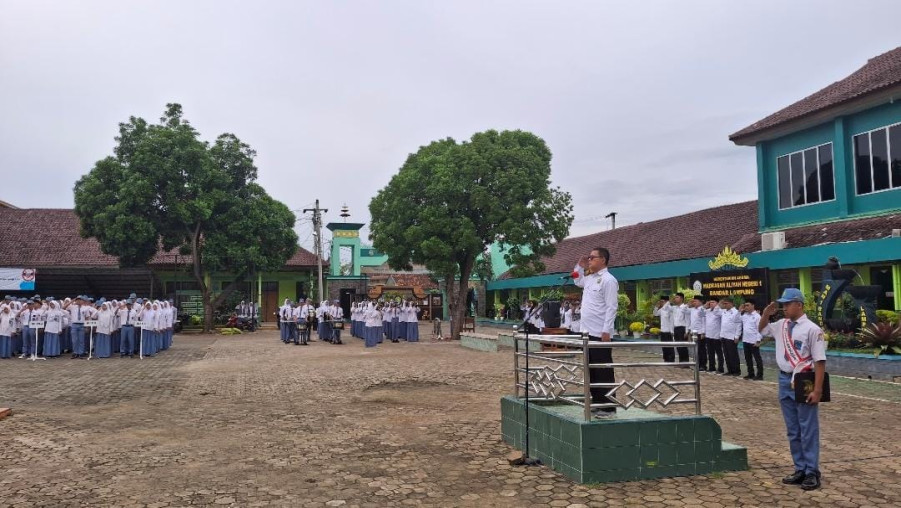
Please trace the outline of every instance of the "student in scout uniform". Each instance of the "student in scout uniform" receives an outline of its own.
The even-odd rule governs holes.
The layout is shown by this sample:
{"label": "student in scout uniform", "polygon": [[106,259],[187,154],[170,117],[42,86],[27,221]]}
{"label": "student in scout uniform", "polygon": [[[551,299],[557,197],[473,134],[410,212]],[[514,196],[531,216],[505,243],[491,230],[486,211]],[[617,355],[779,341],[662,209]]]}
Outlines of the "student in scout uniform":
{"label": "student in scout uniform", "polygon": [[[760,314],[756,311],[754,301],[749,301],[743,304],[741,317],[742,323],[742,344],[747,371],[747,375],[743,379],[752,380],[763,380],[763,365],[759,347],[761,340],[761,335],[758,330],[758,326],[760,321]],[[754,361],[758,365],[755,374]]]}
{"label": "student in scout uniform", "polygon": [[739,311],[734,307],[734,303],[732,299],[728,297],[723,297],[720,302],[720,306],[722,310],[720,336],[726,363],[726,375],[737,376],[741,376],[740,363],[737,346],[740,341],[740,336],[742,323]]}
{"label": "student in scout uniform", "polygon": [[[779,379],[779,400],[786,427],[795,472],[781,480],[786,484],[799,484],[803,490],[818,489],[822,483],[819,467],[819,432],[818,405],[822,397],[825,374],[826,346],[822,329],[809,319],[804,312],[804,296],[798,288],[787,288],[777,302],[782,304],[785,317],[770,324],[770,319],[776,311],[776,302],[770,303],[764,310],[759,322],[758,329],[763,336],[775,338],[776,358],[780,370]],[[793,383],[797,373],[814,371],[814,388],[805,400],[796,400]]]}
{"label": "student in scout uniform", "polygon": [[689,326],[691,337],[695,342],[697,346],[697,358],[699,371],[707,371],[708,358],[707,347],[705,336],[706,329],[705,324],[705,319],[702,300],[700,296],[694,296],[691,301],[690,307],[689,318],[690,325]]}
{"label": "student in scout uniform", "polygon": [[705,327],[705,340],[707,341],[708,361],[708,372],[720,374],[724,374],[725,360],[720,336],[722,315],[722,310],[719,306],[719,302],[716,298],[712,298],[707,301],[704,311]]}

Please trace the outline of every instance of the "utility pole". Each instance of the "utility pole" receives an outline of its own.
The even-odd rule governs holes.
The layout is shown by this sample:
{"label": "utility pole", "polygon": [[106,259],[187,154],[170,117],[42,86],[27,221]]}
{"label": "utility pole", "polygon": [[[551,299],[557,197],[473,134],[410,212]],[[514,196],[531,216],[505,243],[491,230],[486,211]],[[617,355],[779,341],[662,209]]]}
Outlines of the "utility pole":
{"label": "utility pole", "polygon": [[323,290],[322,257],[322,245],[321,228],[322,224],[321,215],[322,212],[328,212],[328,209],[321,209],[319,205],[319,200],[316,199],[315,204],[315,208],[309,209],[304,209],[302,213],[313,212],[313,217],[314,233],[315,239],[318,270],[318,300],[321,304],[324,295]]}

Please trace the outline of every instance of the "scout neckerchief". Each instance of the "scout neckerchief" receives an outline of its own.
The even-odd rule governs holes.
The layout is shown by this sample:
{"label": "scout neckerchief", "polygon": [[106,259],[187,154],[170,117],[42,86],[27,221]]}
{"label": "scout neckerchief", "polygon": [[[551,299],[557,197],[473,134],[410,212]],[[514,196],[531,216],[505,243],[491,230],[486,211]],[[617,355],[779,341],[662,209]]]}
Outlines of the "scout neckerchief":
{"label": "scout neckerchief", "polygon": [[[792,367],[792,388],[794,385],[794,377],[798,372],[802,372],[811,368],[811,356],[803,357],[800,353],[793,340],[789,329],[790,319],[785,319],[783,323],[782,338],[783,343],[784,357]],[[798,322],[796,321],[792,327],[797,326]]]}

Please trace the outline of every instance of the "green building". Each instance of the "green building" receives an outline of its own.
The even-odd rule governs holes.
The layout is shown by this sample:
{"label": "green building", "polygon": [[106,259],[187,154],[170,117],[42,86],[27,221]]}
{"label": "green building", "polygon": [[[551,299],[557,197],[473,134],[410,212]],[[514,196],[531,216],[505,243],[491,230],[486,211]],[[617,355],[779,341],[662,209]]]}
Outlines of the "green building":
{"label": "green building", "polygon": [[[877,308],[901,311],[901,105],[901,47],[873,58],[851,75],[731,135],[729,139],[738,146],[755,147],[757,159],[758,200],[722,206],[562,241],[555,255],[545,260],[548,269],[538,276],[515,279],[505,274],[488,284],[489,300],[500,305],[513,295],[521,299],[538,296],[562,282],[560,277],[569,273],[580,256],[588,254],[592,247],[603,246],[611,250],[610,268],[634,303],[647,300],[652,294],[692,287],[698,278],[708,278],[719,270],[760,270],[762,293],[755,298],[771,300],[785,287],[799,287],[807,294],[820,289],[824,264],[831,255],[839,258],[844,268],[856,270],[859,284],[880,286]],[[578,292],[569,282],[566,292]]]}

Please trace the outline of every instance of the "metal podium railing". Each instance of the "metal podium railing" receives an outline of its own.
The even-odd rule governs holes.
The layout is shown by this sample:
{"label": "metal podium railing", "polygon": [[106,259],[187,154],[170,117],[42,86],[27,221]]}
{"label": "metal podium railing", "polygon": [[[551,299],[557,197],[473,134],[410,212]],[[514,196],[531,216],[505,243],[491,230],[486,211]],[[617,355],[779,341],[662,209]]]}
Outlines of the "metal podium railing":
{"label": "metal podium railing", "polygon": [[[665,342],[651,341],[629,342],[603,342],[576,335],[529,335],[517,334],[514,339],[515,392],[517,397],[527,396],[532,400],[555,401],[581,406],[586,420],[591,420],[591,409],[616,408],[628,409],[636,405],[646,409],[655,405],[663,408],[678,404],[694,404],[696,415],[701,413],[700,379],[696,355],[697,351],[695,342]],[[636,362],[589,363],[589,350],[597,348],[610,348],[612,353],[620,349],[646,349],[650,347],[688,348],[689,352],[689,362],[640,361]],[[590,371],[597,369],[625,369],[642,367],[686,369],[691,371],[690,379],[680,379],[676,376],[651,380],[642,378],[631,383],[621,376],[619,370],[614,371],[616,381],[606,383],[590,381]],[[591,402],[591,388],[606,389],[607,402]],[[539,343],[541,351],[530,351]],[[540,363],[533,367],[528,360]]]}

